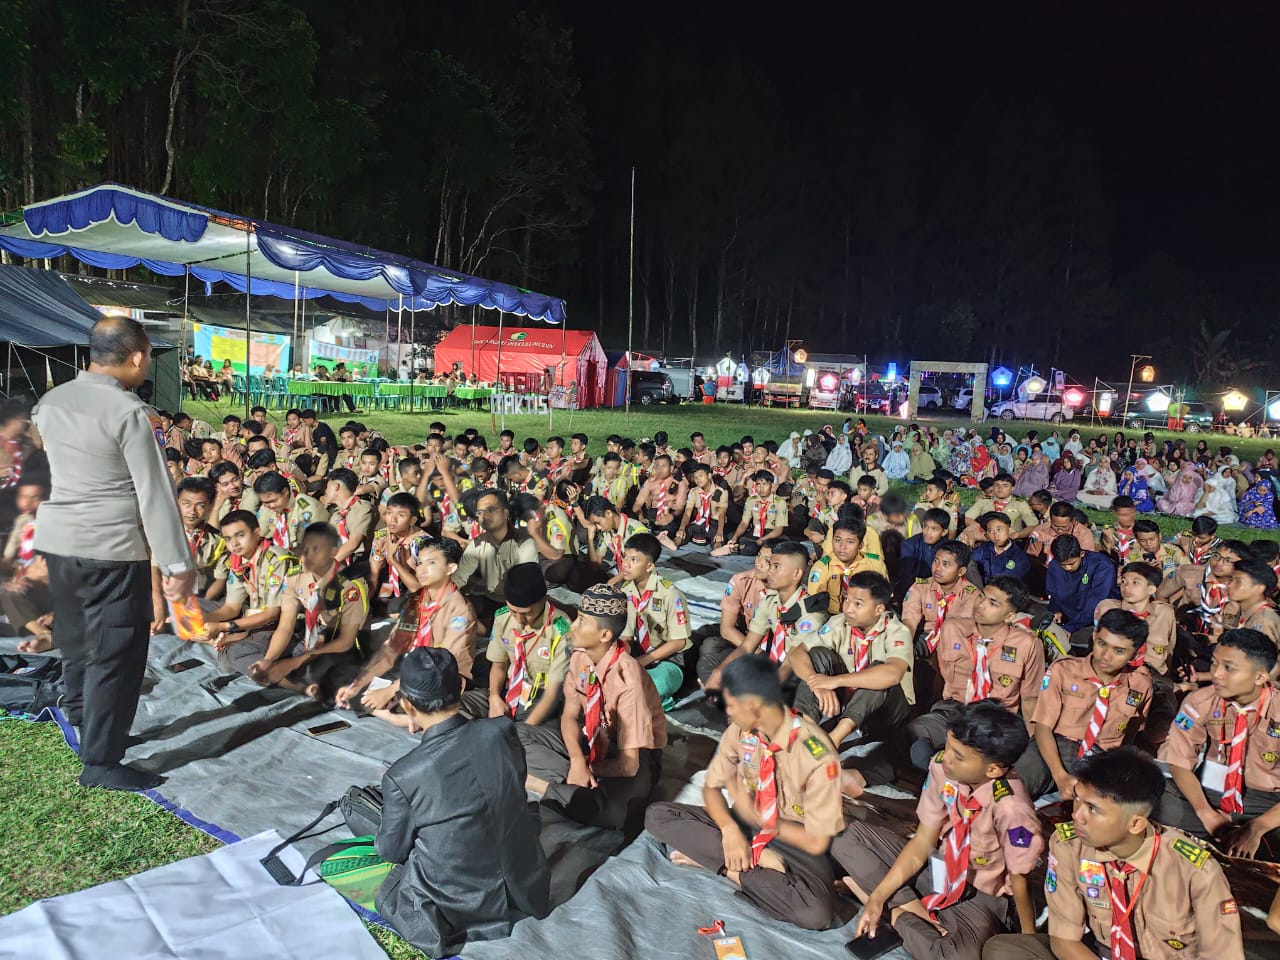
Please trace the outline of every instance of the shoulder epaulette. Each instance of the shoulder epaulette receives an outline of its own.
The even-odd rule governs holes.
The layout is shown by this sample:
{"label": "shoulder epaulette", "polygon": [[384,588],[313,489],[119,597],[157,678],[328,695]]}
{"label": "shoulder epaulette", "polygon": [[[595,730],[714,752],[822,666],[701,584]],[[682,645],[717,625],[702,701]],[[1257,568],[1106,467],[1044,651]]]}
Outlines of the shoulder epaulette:
{"label": "shoulder epaulette", "polygon": [[930,582],[931,578],[929,577],[916,578],[915,583],[918,584],[925,584]]}
{"label": "shoulder epaulette", "polygon": [[941,763],[943,759],[944,753],[946,751],[939,750],[933,758],[935,762]]}
{"label": "shoulder epaulette", "polygon": [[659,576],[659,583],[661,587],[668,588],[672,587],[672,583],[669,579]]}
{"label": "shoulder epaulette", "polygon": [[1005,778],[1000,778],[993,781],[993,799],[997,802],[1006,798],[1012,796],[1013,792],[1010,785]]}
{"label": "shoulder epaulette", "polygon": [[499,616],[505,615],[509,613],[509,607],[504,605],[499,608],[495,611],[495,618]]}
{"label": "shoulder epaulette", "polygon": [[1063,842],[1067,842],[1076,838],[1076,830],[1072,821],[1065,821],[1055,825],[1055,832],[1058,839]]}
{"label": "shoulder epaulette", "polygon": [[1210,857],[1210,853],[1206,846],[1189,837],[1178,837],[1172,841],[1171,847],[1174,852],[1190,863],[1197,869],[1201,869]]}

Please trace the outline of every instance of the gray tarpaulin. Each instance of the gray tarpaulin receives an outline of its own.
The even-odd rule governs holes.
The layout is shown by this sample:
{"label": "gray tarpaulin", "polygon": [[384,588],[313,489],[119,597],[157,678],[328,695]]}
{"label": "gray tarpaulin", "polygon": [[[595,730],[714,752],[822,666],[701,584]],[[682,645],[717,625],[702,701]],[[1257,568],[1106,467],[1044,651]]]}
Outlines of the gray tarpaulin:
{"label": "gray tarpaulin", "polygon": [[[387,960],[385,955],[344,899],[324,882],[286,888],[276,884],[258,862],[281,839],[271,831],[214,851],[72,894],[40,901],[0,920],[0,960],[102,960],[105,956],[138,960],[313,960],[330,957],[345,960]],[[304,865],[301,855],[285,851],[285,863],[296,872]]]}

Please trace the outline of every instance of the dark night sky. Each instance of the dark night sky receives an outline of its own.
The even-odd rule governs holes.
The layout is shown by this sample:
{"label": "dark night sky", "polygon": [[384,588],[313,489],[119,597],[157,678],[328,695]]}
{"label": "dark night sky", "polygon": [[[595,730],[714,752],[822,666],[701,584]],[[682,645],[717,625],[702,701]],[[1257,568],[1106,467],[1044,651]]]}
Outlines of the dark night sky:
{"label": "dark night sky", "polygon": [[[1237,290],[1270,283],[1278,254],[1274,219],[1280,200],[1276,128],[1280,64],[1274,50],[1280,6],[1260,4],[1124,3],[1036,3],[1015,5],[849,4],[782,4],[760,9],[688,3],[645,8],[645,20],[623,23],[615,5],[568,3],[561,8],[562,21],[574,28],[587,104],[596,100],[593,77],[622,70],[654,36],[695,43],[710,58],[730,45],[774,80],[790,122],[838,124],[842,106],[855,91],[869,104],[902,101],[929,125],[946,124],[977,97],[1049,104],[1064,121],[1085,131],[1098,154],[1116,218],[1116,269],[1122,272],[1156,251],[1174,254],[1184,266]],[[643,144],[614,143],[601,146],[602,159],[644,156]]]}

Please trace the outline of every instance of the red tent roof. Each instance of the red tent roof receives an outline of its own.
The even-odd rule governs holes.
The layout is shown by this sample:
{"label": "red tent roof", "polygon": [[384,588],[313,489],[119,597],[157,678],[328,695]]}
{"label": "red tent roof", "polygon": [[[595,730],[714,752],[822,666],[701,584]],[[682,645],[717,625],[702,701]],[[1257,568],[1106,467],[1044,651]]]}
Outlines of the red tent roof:
{"label": "red tent roof", "polygon": [[480,380],[491,383],[498,379],[499,351],[503,374],[530,373],[543,374],[547,368],[558,369],[554,382],[566,386],[576,383],[583,405],[599,405],[607,359],[594,332],[553,327],[523,328],[502,327],[499,341],[499,327],[460,325],[445,336],[435,348],[435,370],[442,373],[458,363],[465,375],[476,374]]}

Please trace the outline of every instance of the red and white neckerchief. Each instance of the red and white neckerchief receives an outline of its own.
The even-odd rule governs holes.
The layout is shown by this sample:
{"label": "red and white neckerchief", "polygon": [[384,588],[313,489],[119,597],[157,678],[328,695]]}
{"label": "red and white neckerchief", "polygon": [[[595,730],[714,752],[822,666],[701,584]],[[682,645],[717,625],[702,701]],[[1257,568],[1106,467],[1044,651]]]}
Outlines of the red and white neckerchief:
{"label": "red and white neckerchief", "polygon": [[985,699],[990,695],[993,685],[990,669],[990,648],[993,638],[982,638],[975,632],[968,639],[972,661],[971,673],[966,686],[965,703],[969,704]]}
{"label": "red and white neckerchief", "polygon": [[616,533],[612,538],[611,544],[613,553],[613,557],[615,565],[620,567],[621,560],[623,553],[625,538],[629,522],[625,514],[620,514],[619,526]]}
{"label": "red and white neckerchief", "polygon": [[[527,657],[527,646],[542,632],[534,628],[523,631],[517,630],[515,634],[515,642],[512,646],[512,659],[506,692],[504,696],[509,715],[515,717],[520,703],[529,684]],[[545,608],[543,629],[552,624],[555,614],[555,607],[548,601]]]}
{"label": "red and white neckerchief", "polygon": [[754,536],[758,539],[764,536],[767,531],[767,522],[770,503],[762,499],[759,503],[754,520]]}
{"label": "red and white neckerchief", "polygon": [[32,563],[35,557],[34,543],[35,527],[35,522],[33,518],[25,527],[20,536],[16,560],[20,568],[26,568]]}
{"label": "red and white neckerchief", "polygon": [[275,518],[271,540],[272,543],[279,548],[288,549],[289,545],[288,540],[288,532],[289,514],[292,506],[291,504],[290,508],[280,511]]}
{"label": "red and white neckerchief", "polygon": [[433,631],[432,620],[441,607],[446,598],[458,588],[451,581],[440,594],[436,600],[430,601],[427,590],[423,588],[419,602],[418,624],[412,648],[425,647],[433,646]]}
{"label": "red and white neckerchief", "polygon": [[1205,574],[1200,586],[1201,602],[1197,612],[1203,629],[1209,632],[1215,625],[1221,625],[1221,618],[1227,596],[1227,584],[1209,580],[1212,572],[1206,568]]}
{"label": "red and white neckerchief", "polygon": [[585,698],[583,732],[588,744],[588,765],[594,765],[602,758],[607,748],[598,736],[604,728],[603,679],[624,652],[624,646],[618,643],[612,656],[603,670],[592,669],[589,675]]}
{"label": "red and white neckerchief", "polygon": [[857,627],[850,625],[849,648],[849,656],[853,663],[852,672],[859,672],[867,669],[870,664],[871,651],[875,637],[882,633],[887,622],[887,615],[884,615],[871,630],[865,632]]}
{"label": "red and white neckerchief", "polygon": [[945,594],[935,586],[933,590],[936,603],[936,617],[934,625],[926,637],[926,644],[928,652],[932,654],[936,650],[939,640],[941,631],[944,625],[949,605],[959,597],[959,591]]}
{"label": "red and white neckerchief", "polygon": [[304,648],[309,651],[313,649],[319,643],[323,630],[320,624],[321,604],[321,584],[330,582],[337,574],[339,564],[335,564],[329,575],[322,581],[313,579],[307,584],[304,605]]}
{"label": "red and white neckerchief", "polygon": [[1127,878],[1139,869],[1124,861],[1115,861],[1104,865],[1111,899],[1111,924],[1109,938],[1110,951],[1112,960],[1137,960],[1131,917],[1146,878],[1150,873],[1160,846],[1161,834],[1157,832],[1154,836],[1152,853],[1145,872],[1141,873],[1132,895],[1127,894]]}
{"label": "red and white neckerchief", "polygon": [[647,623],[644,614],[648,609],[654,593],[654,587],[640,593],[637,587],[637,592],[628,595],[635,613],[637,641],[642,651],[646,654],[650,653],[652,649],[652,641]]}
{"label": "red and white neckerchief", "polygon": [[[393,597],[400,597],[402,584],[400,576],[392,559],[393,553],[387,553],[388,575],[388,586]],[[415,536],[407,541],[412,559],[416,561],[419,549],[420,539]]]}
{"label": "red and white neckerchief", "polygon": [[[344,545],[349,541],[349,529],[347,523],[347,517],[354,504],[360,498],[353,496],[339,512],[335,524],[337,530]],[[340,564],[344,567],[348,566],[353,562],[354,554],[351,554]]]}
{"label": "red and white neckerchief", "polygon": [[[1146,645],[1145,641],[1137,650],[1133,659],[1129,661],[1129,666],[1135,669],[1143,665],[1145,661]],[[1148,620],[1151,614],[1151,610],[1149,609],[1143,612],[1129,611],[1141,620],[1145,621]]]}
{"label": "red and white neckerchief", "polygon": [[206,535],[206,529],[202,526],[194,530],[185,532],[193,560],[197,559]]}
{"label": "red and white neckerchief", "polygon": [[669,499],[669,484],[665,481],[660,483],[659,488],[654,497],[654,507],[655,513],[659,516],[667,511]]}
{"label": "red and white neckerchief", "polygon": [[801,586],[791,604],[784,607],[779,607],[776,613],[778,619],[772,631],[770,644],[767,653],[771,661],[777,664],[783,663],[787,657],[786,642],[788,624],[783,621],[783,616],[788,613],[795,604],[800,604],[803,612],[803,603],[807,596],[807,591],[805,587]]}
{"label": "red and white neckerchief", "polygon": [[1116,532],[1116,547],[1118,557],[1122,563],[1126,563],[1131,552],[1136,543],[1136,534],[1131,530],[1125,531],[1117,527]]}
{"label": "red and white neckerchief", "polygon": [[257,571],[259,562],[263,559],[270,545],[267,541],[262,540],[253,557],[249,559],[233,554],[229,559],[228,564],[229,570],[242,579],[251,597],[257,599]]}
{"label": "red and white neckerchief", "polygon": [[548,479],[556,477],[561,469],[566,460],[562,456],[553,460],[547,461],[547,473]]}
{"label": "red and white neckerchief", "polygon": [[929,912],[932,919],[937,920],[937,913],[959,901],[967,885],[970,860],[970,832],[973,820],[981,809],[981,805],[973,795],[961,796],[958,791],[950,810],[951,830],[944,841],[945,879],[945,889],[922,898],[922,903]]}
{"label": "red and white neckerchief", "polygon": [[[1229,747],[1223,794],[1218,808],[1226,814],[1240,814],[1244,812],[1243,802],[1244,780],[1244,760],[1251,726],[1257,726],[1265,714],[1273,688],[1266,687],[1257,701],[1247,707],[1235,702],[1229,702],[1226,707],[1235,711],[1235,721],[1230,741],[1223,740],[1221,745]],[[1249,723],[1252,715],[1253,723]]]}
{"label": "red and white neckerchief", "polygon": [[997,499],[993,501],[993,512],[1005,513],[1005,512],[1011,501],[1009,500],[1001,500]]}
{"label": "red and white neckerchief", "polygon": [[[761,752],[759,767],[759,783],[753,798],[754,808],[760,819],[760,827],[751,839],[752,866],[757,866],[764,850],[778,833],[778,813],[776,767],[776,754],[784,748],[781,743],[770,741]],[[792,710],[792,721],[786,744],[788,749],[796,742],[801,729],[800,716]]]}
{"label": "red and white neckerchief", "polygon": [[692,523],[696,526],[709,526],[711,514],[712,497],[712,493],[699,490],[697,493],[697,499]]}
{"label": "red and white neckerchief", "polygon": [[1094,676],[1088,678],[1086,682],[1097,685],[1097,692],[1089,724],[1084,737],[1080,742],[1077,753],[1077,758],[1082,758],[1090,754],[1096,744],[1104,725],[1109,709],[1110,701],[1118,680],[1106,685],[1098,677]]}
{"label": "red and white neckerchief", "polygon": [[1210,543],[1203,545],[1198,545],[1192,542],[1191,548],[1188,552],[1190,562],[1195,565],[1199,565],[1207,563],[1210,556],[1217,548],[1220,542],[1219,538],[1215,537]]}
{"label": "red and white neckerchief", "polygon": [[6,449],[10,457],[11,463],[9,475],[0,481],[0,489],[15,487],[20,483],[22,472],[22,445],[20,440],[6,438],[5,443]]}
{"label": "red and white neckerchief", "polygon": [[357,450],[349,453],[345,456],[343,463],[344,467],[348,469],[355,470],[359,463],[362,451]]}
{"label": "red and white neckerchief", "polygon": [[839,601],[842,609],[845,601],[853,574],[846,569],[839,574],[840,582],[840,590]]}

